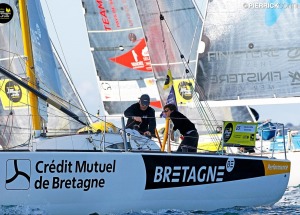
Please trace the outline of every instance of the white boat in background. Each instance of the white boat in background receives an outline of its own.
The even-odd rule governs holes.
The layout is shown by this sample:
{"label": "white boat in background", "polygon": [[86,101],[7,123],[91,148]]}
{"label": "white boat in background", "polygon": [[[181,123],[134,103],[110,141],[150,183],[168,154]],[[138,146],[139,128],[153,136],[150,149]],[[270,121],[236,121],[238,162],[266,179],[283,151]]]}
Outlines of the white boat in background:
{"label": "white boat in background", "polygon": [[[6,88],[1,90],[1,114],[2,125],[1,129],[3,136],[0,160],[0,205],[5,206],[19,205],[37,208],[50,214],[92,214],[125,213],[131,211],[170,209],[209,211],[237,206],[252,206],[273,205],[283,196],[288,183],[290,172],[290,161],[286,159],[277,159],[259,156],[223,154],[181,153],[164,153],[153,140],[140,135],[137,131],[125,129],[124,119],[119,119],[123,127],[117,127],[102,120],[101,129],[83,134],[75,134],[79,129],[89,125],[91,115],[85,111],[75,91],[75,86],[71,87],[70,81],[60,69],[52,52],[40,2],[33,0],[19,0],[18,2],[4,1],[0,6],[5,9],[7,16],[12,19],[0,26],[0,72],[9,84],[2,85]],[[196,12],[194,1],[179,1],[168,11],[180,15],[180,11],[175,10],[177,3],[191,14]],[[113,15],[106,18],[114,20],[120,14],[130,15],[130,11],[120,11],[116,7]],[[90,6],[95,9],[102,9],[97,1],[90,1]],[[121,0],[117,2],[126,9],[129,3],[135,2]],[[102,25],[101,19],[102,11],[95,20],[95,25]]]}
{"label": "white boat in background", "polygon": [[288,186],[300,186],[300,173],[298,168],[300,160],[300,135],[298,131],[295,131],[288,128],[285,128],[283,124],[279,123],[274,123],[270,121],[265,121],[267,122],[261,123],[261,129],[258,130],[257,141],[255,147],[255,152],[261,155],[278,158],[279,159],[283,159],[287,158],[292,162],[291,170],[291,174]]}

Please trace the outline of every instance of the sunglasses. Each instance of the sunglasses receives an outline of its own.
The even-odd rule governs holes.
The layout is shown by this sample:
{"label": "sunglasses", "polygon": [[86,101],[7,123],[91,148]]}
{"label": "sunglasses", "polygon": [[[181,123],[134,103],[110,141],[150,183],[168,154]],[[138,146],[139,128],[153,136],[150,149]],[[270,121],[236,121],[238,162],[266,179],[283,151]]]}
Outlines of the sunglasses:
{"label": "sunglasses", "polygon": [[165,110],[162,112],[167,112],[171,110]]}

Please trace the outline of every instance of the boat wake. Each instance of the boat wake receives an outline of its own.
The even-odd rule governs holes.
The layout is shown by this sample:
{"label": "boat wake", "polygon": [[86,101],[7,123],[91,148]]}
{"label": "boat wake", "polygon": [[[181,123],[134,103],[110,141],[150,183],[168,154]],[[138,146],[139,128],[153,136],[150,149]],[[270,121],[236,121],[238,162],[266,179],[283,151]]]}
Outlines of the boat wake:
{"label": "boat wake", "polygon": [[26,206],[18,205],[11,205],[7,206],[0,206],[0,214],[11,215],[46,215],[47,213],[38,208],[34,208]]}

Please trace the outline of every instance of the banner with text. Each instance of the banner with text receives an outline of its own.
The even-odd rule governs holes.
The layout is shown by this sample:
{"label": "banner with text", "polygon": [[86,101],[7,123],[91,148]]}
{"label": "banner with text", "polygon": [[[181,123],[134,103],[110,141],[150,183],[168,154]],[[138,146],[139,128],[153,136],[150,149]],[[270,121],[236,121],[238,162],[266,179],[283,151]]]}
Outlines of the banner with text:
{"label": "banner with text", "polygon": [[223,133],[223,137],[224,145],[249,146],[255,146],[256,137],[257,129],[257,123],[249,122],[251,123],[245,122],[224,121],[223,124],[223,129],[224,127]]}

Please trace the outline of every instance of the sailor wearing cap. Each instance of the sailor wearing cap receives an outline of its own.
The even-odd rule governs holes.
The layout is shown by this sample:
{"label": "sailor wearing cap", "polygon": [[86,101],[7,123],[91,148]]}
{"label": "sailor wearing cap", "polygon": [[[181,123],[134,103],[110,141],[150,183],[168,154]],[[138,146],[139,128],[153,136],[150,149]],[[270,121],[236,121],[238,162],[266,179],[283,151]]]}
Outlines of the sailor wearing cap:
{"label": "sailor wearing cap", "polygon": [[128,118],[126,126],[126,128],[136,129],[137,130],[142,134],[146,136],[150,137],[155,135],[156,122],[155,115],[155,111],[152,107],[148,106],[150,105],[150,98],[148,94],[142,94],[137,103],[133,104],[124,111],[124,115]]}

